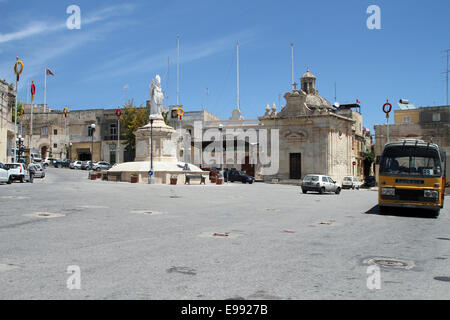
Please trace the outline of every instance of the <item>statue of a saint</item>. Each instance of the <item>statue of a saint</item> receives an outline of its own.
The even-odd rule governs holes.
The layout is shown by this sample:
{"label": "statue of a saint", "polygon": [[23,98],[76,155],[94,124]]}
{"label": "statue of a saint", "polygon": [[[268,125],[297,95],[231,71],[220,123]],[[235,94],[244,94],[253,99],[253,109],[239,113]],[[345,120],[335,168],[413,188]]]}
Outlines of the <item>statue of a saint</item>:
{"label": "statue of a saint", "polygon": [[162,118],[162,109],[163,105],[164,95],[161,88],[161,79],[159,75],[156,75],[155,79],[152,82],[150,86],[150,117],[155,118]]}

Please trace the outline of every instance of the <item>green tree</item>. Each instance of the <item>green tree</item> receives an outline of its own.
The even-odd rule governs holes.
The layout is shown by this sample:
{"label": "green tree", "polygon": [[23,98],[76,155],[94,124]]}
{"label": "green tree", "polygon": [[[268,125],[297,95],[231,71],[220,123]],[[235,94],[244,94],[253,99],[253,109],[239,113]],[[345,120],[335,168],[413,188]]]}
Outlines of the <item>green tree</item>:
{"label": "green tree", "polygon": [[371,166],[375,160],[375,156],[373,153],[369,153],[365,156],[363,164],[364,176],[366,177],[370,175]]}
{"label": "green tree", "polygon": [[126,139],[125,146],[126,151],[134,153],[136,148],[136,144],[134,132],[143,126],[147,124],[149,115],[147,108],[141,107],[143,106],[137,107],[134,104],[132,99],[124,105],[121,120],[121,136]]}
{"label": "green tree", "polygon": [[[19,122],[20,120],[20,116],[22,112],[23,108],[24,110],[23,103],[19,101],[18,100],[17,111],[17,118]],[[13,107],[12,118],[12,122],[16,121],[15,120],[15,106]]]}

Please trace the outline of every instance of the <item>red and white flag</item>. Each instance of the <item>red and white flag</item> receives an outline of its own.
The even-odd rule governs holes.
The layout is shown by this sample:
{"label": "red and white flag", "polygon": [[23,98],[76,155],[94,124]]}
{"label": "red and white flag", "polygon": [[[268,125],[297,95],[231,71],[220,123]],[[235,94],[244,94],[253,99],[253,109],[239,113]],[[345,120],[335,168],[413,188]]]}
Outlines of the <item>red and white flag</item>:
{"label": "red and white flag", "polygon": [[362,102],[358,99],[356,99],[356,103],[360,103]]}
{"label": "red and white flag", "polygon": [[48,68],[46,68],[46,73],[47,75],[51,75],[54,76],[54,73]]}

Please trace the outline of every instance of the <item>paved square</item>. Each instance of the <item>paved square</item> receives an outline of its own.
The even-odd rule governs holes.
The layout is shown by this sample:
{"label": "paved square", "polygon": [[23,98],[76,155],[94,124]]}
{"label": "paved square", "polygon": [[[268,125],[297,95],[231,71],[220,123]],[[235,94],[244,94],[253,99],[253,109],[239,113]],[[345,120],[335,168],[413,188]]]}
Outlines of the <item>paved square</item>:
{"label": "paved square", "polygon": [[[34,184],[0,185],[0,299],[224,299],[233,298],[256,299],[450,299],[450,282],[435,280],[450,276],[449,258],[450,230],[449,212],[445,207],[436,220],[418,212],[386,215],[378,214],[376,192],[366,190],[344,191],[339,195],[301,194],[300,188],[295,186],[256,183],[252,185],[237,183],[220,186],[149,185],[87,180],[87,171],[50,168],[44,180],[36,179]],[[383,258],[388,266],[381,268],[381,290],[369,290],[367,286],[367,266],[376,258]],[[68,290],[68,266],[79,266],[81,273],[81,289]],[[392,264],[390,259],[401,259],[408,267]]]}

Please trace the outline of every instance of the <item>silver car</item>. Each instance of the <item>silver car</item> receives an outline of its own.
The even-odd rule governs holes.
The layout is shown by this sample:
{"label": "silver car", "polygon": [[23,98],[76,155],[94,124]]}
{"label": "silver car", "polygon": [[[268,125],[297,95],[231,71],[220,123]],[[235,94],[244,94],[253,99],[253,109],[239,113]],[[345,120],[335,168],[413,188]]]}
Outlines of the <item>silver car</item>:
{"label": "silver car", "polygon": [[45,170],[42,164],[38,163],[33,163],[29,165],[29,171],[33,173],[35,179],[36,178],[44,178],[45,176]]}
{"label": "silver car", "polygon": [[305,195],[309,191],[313,191],[317,192],[321,194],[328,192],[332,192],[336,194],[340,194],[341,190],[341,186],[335,181],[331,177],[323,175],[315,174],[309,174],[304,177],[302,181],[302,186],[301,184],[302,191]]}

